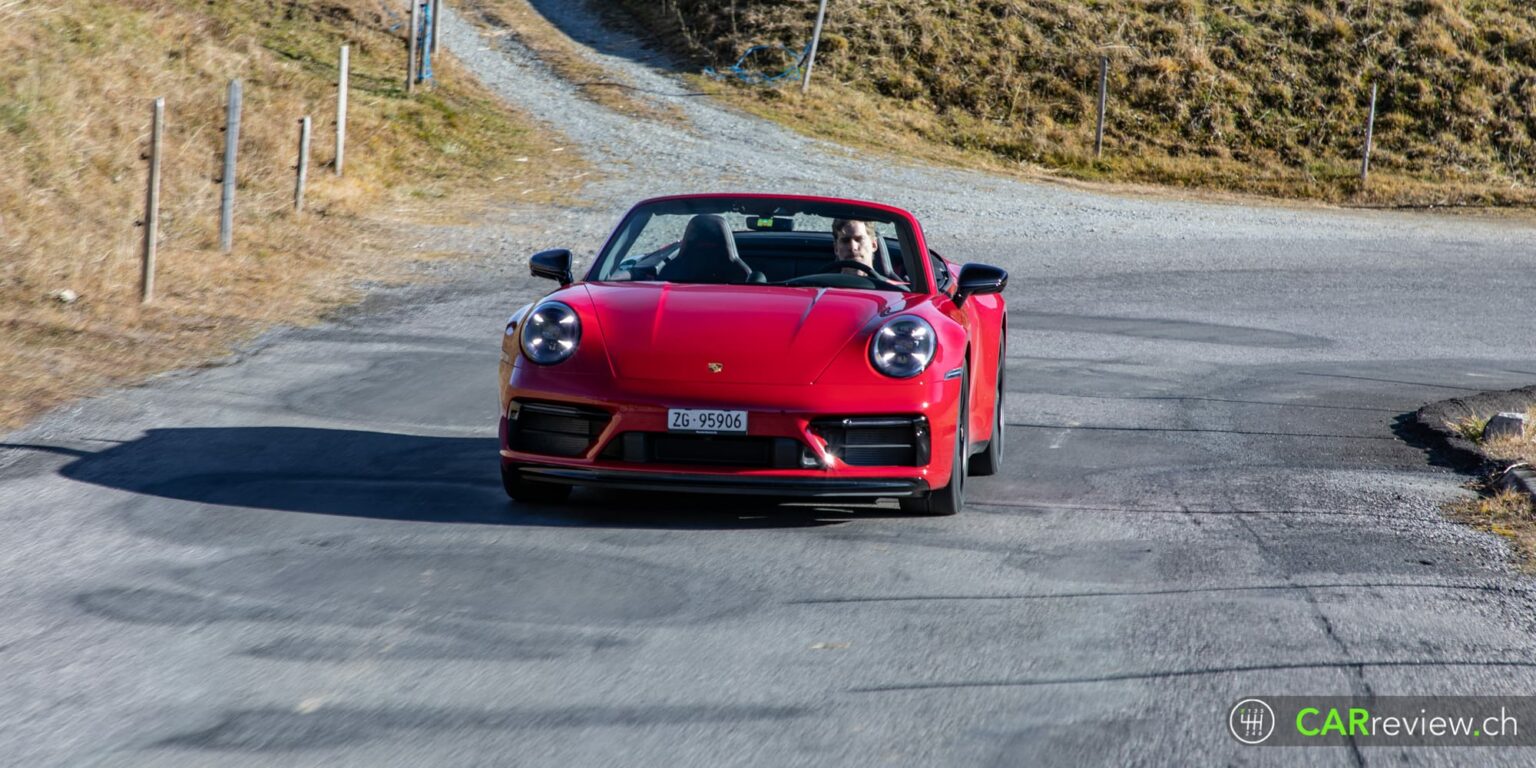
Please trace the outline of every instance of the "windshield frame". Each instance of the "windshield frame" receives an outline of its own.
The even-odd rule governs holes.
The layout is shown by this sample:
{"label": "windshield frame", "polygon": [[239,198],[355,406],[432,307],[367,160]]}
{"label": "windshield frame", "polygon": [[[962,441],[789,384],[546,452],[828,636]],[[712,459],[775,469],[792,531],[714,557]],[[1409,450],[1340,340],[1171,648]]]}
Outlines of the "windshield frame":
{"label": "windshield frame", "polygon": [[[756,210],[773,203],[811,213],[834,211],[846,218],[864,217],[879,220],[889,220],[895,225],[908,272],[914,278],[909,292],[923,294],[936,293],[928,258],[908,258],[906,253],[926,254],[928,250],[922,230],[915,217],[903,209],[871,202],[829,197],[751,193],[729,194],[699,194],[666,196],[647,199],[636,204],[625,214],[606,240],[583,277],[585,282],[597,282],[606,262],[613,258],[615,250],[637,216],[651,216],[655,207],[669,203],[714,204],[718,207],[732,210],[750,208]],[[901,237],[904,229],[910,235],[910,244]]]}

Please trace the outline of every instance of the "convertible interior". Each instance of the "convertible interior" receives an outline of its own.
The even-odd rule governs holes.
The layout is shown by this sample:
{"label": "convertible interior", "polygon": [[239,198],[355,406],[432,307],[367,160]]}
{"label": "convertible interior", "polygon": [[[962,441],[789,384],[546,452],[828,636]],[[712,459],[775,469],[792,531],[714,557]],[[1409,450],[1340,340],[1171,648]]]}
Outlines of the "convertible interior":
{"label": "convertible interior", "polygon": [[[898,239],[878,237],[875,269],[871,270],[856,262],[837,261],[833,253],[833,235],[829,232],[783,230],[770,228],[733,231],[723,216],[704,214],[690,220],[681,240],[621,264],[611,279],[658,280],[681,283],[764,284],[892,290],[906,290],[907,282]],[[843,272],[849,267],[861,270],[857,275]]]}

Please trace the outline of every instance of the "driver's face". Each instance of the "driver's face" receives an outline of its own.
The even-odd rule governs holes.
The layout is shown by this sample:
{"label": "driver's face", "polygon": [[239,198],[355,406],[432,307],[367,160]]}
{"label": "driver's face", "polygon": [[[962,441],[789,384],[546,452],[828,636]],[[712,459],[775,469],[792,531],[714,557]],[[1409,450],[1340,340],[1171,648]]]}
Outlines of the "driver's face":
{"label": "driver's face", "polygon": [[873,267],[876,248],[874,233],[868,231],[864,222],[855,221],[846,224],[834,233],[834,252],[838,260],[856,260]]}

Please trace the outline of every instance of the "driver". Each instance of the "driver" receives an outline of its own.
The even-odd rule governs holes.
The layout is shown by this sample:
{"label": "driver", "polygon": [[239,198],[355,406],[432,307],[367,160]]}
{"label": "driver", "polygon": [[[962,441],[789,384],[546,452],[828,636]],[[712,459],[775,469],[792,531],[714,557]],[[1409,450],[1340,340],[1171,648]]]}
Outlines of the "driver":
{"label": "driver", "polygon": [[[834,236],[834,252],[837,260],[859,261],[869,267],[874,275],[879,273],[875,257],[877,246],[875,238],[879,236],[874,222],[858,220],[835,219],[831,228]],[[844,268],[841,273],[868,276],[872,275],[854,268]]]}

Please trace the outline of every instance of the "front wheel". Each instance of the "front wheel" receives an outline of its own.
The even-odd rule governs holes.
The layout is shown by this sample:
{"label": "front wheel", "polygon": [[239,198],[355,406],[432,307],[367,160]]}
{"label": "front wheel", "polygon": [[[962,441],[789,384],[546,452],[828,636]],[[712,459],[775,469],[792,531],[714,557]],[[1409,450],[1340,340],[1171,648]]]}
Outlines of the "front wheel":
{"label": "front wheel", "polygon": [[967,474],[968,432],[967,425],[969,413],[968,402],[969,381],[968,367],[962,367],[961,393],[955,417],[956,425],[953,449],[951,477],[947,485],[929,492],[927,496],[920,498],[901,499],[900,504],[903,511],[915,514],[937,516],[949,516],[957,514],[963,508],[965,479]]}
{"label": "front wheel", "polygon": [[504,490],[511,499],[523,503],[557,503],[565,501],[571,495],[572,487],[567,485],[531,482],[522,477],[516,467],[502,464],[501,473]]}

